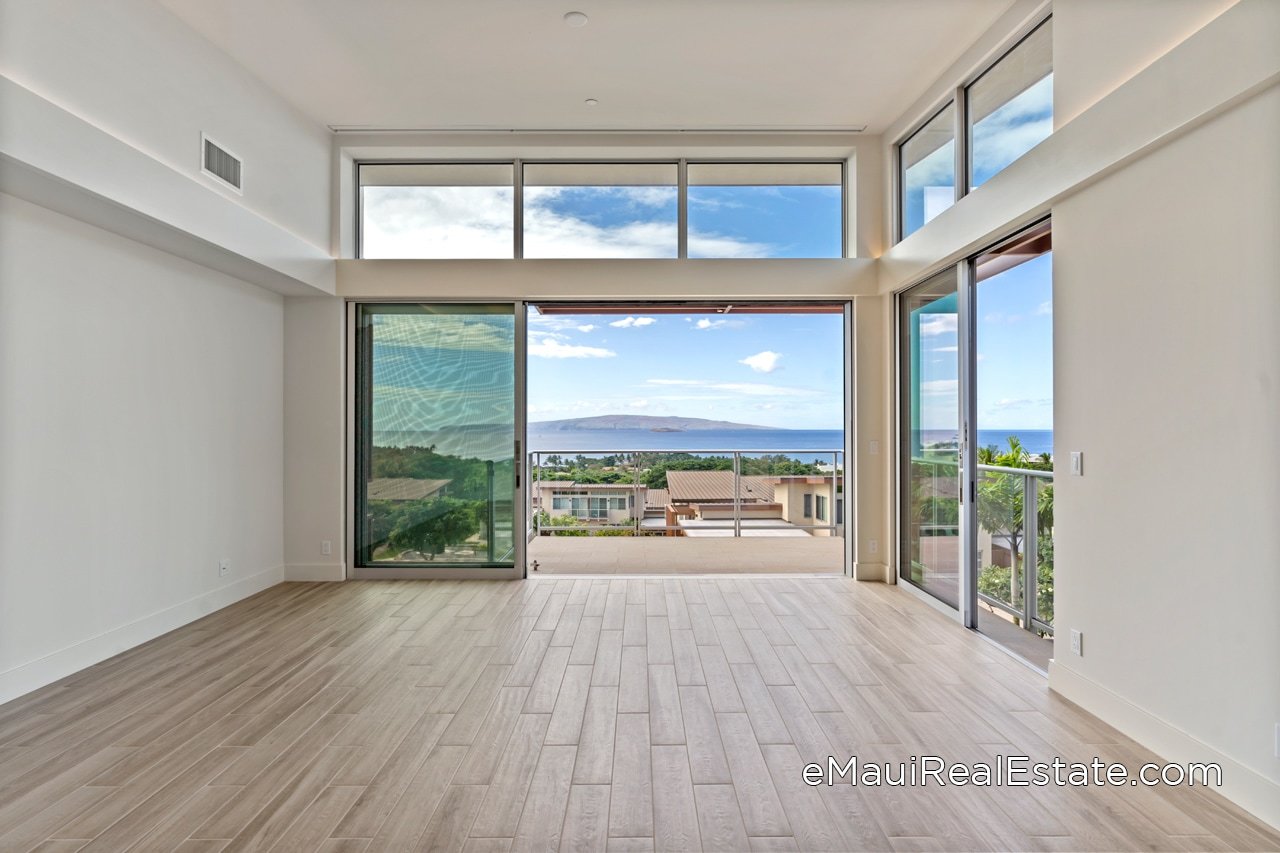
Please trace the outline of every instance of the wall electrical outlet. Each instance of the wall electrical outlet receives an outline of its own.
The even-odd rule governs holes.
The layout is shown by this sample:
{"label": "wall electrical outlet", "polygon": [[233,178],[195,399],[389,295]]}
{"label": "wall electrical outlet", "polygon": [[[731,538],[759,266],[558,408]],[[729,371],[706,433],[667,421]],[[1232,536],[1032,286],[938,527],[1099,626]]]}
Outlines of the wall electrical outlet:
{"label": "wall electrical outlet", "polygon": [[1082,633],[1075,629],[1070,630],[1070,645],[1072,653],[1078,656],[1082,656]]}
{"label": "wall electrical outlet", "polygon": [[878,455],[880,450],[880,444],[878,440],[870,440],[869,443],[869,455]]}
{"label": "wall electrical outlet", "polygon": [[229,558],[224,558],[219,561],[218,570],[219,577],[224,577],[229,574],[230,568],[230,563]]}
{"label": "wall electrical outlet", "polygon": [[878,553],[878,540],[872,539],[868,541],[868,547],[869,553],[874,555]]}
{"label": "wall electrical outlet", "polygon": [[1072,451],[1070,454],[1070,471],[1073,476],[1083,476],[1083,451]]}
{"label": "wall electrical outlet", "polygon": [[321,554],[325,556],[330,556],[332,553],[332,542],[329,540],[323,540],[321,543]]}

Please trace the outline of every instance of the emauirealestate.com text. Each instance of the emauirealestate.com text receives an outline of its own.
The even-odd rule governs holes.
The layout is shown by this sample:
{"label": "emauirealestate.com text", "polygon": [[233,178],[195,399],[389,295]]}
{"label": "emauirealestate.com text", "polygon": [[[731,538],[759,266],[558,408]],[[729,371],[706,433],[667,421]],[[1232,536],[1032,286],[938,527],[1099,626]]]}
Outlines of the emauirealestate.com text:
{"label": "emauirealestate.com text", "polygon": [[1027,756],[997,755],[993,762],[952,762],[938,756],[914,755],[900,762],[875,762],[860,760],[856,755],[844,759],[829,755],[824,762],[811,762],[802,769],[802,780],[809,786],[846,784],[867,787],[921,787],[933,784],[941,786],[1039,786],[1079,787],[1102,786],[1195,786],[1218,787],[1222,786],[1222,769],[1218,763],[1144,763],[1133,772],[1126,764],[1105,761],[1098,757],[1086,762],[1069,762],[1059,757],[1046,761],[1037,761]]}

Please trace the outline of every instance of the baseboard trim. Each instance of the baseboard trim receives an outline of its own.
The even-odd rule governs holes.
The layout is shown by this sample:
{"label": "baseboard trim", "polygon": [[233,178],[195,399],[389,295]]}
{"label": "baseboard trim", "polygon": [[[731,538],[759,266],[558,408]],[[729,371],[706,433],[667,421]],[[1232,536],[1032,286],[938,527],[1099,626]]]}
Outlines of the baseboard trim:
{"label": "baseboard trim", "polygon": [[0,704],[8,702],[162,635],[284,581],[284,566],[275,566],[196,596],[34,660],[22,664],[0,673]]}
{"label": "baseboard trim", "polygon": [[289,564],[284,567],[284,580],[290,582],[333,582],[346,580],[346,569],[344,563],[323,563],[321,564]]}
{"label": "baseboard trim", "polygon": [[1049,688],[1087,710],[1166,760],[1177,762],[1216,762],[1222,766],[1223,785],[1216,790],[1225,797],[1271,826],[1280,829],[1280,785],[1131,702],[1108,688],[1054,660],[1049,665]]}
{"label": "baseboard trim", "polygon": [[891,578],[889,566],[884,563],[858,562],[854,564],[854,579],[861,581],[871,581],[888,582]]}

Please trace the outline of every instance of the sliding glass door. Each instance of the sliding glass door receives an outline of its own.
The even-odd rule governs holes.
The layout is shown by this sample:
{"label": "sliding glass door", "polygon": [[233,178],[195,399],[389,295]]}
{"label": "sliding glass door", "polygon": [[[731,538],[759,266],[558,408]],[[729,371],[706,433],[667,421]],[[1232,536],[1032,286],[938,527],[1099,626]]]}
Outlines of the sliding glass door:
{"label": "sliding glass door", "polygon": [[900,578],[922,589],[954,607],[959,607],[961,567],[961,489],[960,424],[959,295],[956,268],[950,268],[901,294],[899,306],[900,378],[900,403],[899,542],[898,561]]}
{"label": "sliding glass door", "polygon": [[1051,225],[1047,220],[1030,227],[900,293],[897,306],[899,363],[898,572],[901,579],[956,609],[963,623],[992,637],[1042,669],[1048,666],[1053,628],[1053,433]]}
{"label": "sliding glass door", "polygon": [[513,569],[518,565],[515,529],[519,469],[517,376],[517,313],[515,304],[390,304],[361,304],[355,307],[355,486],[354,563],[357,576],[425,574],[426,569]]}

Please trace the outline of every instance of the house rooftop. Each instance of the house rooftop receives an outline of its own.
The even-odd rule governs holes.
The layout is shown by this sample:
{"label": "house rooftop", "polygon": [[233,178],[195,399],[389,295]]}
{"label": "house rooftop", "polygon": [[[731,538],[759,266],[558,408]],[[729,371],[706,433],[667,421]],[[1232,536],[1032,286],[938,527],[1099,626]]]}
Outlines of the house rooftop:
{"label": "house rooftop", "polygon": [[378,478],[370,481],[368,485],[367,500],[412,501],[425,499],[436,495],[450,483],[451,479],[386,478]]}
{"label": "house rooftop", "polygon": [[[681,503],[723,501],[732,501],[734,497],[734,475],[732,471],[717,470],[713,471],[667,471],[667,478],[671,501]],[[774,501],[773,478],[759,475],[746,475],[741,477],[741,499],[769,502]]]}

